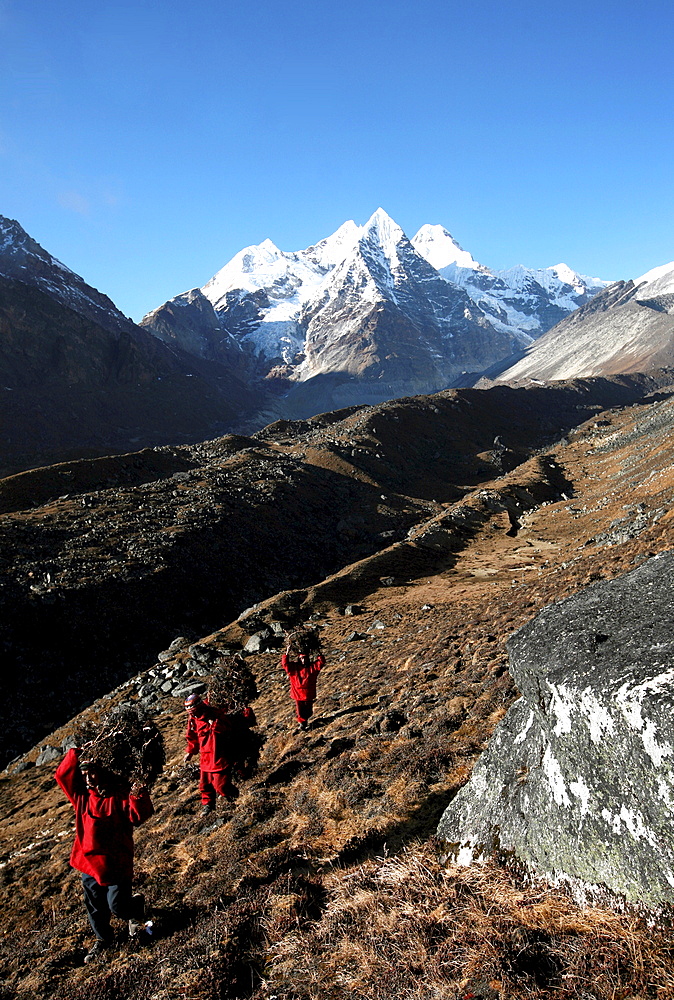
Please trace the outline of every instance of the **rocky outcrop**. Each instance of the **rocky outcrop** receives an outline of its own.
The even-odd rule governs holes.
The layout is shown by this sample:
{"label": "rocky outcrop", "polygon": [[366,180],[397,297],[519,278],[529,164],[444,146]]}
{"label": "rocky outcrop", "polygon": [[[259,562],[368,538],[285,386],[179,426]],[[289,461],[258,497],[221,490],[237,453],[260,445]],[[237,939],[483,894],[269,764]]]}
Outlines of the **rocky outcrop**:
{"label": "rocky outcrop", "polygon": [[532,872],[551,881],[568,883],[576,896],[662,911],[674,906],[674,643],[672,632],[674,600],[674,552],[664,552],[617,580],[596,583],[577,595],[547,608],[509,640],[510,669],[522,695],[504,718],[469,780],[443,815],[438,830],[452,858],[466,863],[490,855],[514,857]]}

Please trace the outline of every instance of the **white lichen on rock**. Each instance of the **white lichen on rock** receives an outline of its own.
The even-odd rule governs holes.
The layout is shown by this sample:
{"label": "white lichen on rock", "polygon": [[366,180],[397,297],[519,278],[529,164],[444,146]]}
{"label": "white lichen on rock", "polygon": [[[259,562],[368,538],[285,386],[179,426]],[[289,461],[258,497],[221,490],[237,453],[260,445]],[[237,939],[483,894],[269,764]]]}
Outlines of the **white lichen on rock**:
{"label": "white lichen on rock", "polygon": [[522,696],[503,719],[468,782],[444,813],[437,833],[449,846],[449,857],[466,859],[480,855],[514,856],[535,874],[574,887],[574,895],[584,899],[609,898],[655,912],[674,907],[674,672],[665,657],[674,653],[674,553],[662,553],[620,579],[597,583],[578,595],[547,608],[509,640],[510,668]]}

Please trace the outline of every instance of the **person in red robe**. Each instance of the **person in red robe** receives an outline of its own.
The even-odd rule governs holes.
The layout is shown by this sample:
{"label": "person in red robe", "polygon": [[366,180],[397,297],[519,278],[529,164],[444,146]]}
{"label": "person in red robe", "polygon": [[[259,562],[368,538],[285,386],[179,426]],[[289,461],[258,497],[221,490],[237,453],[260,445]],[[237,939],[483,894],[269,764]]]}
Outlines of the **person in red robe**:
{"label": "person in red robe", "polygon": [[130,936],[135,936],[144,925],[144,901],[141,894],[132,893],[134,848],[133,829],[150,817],[154,811],[147,787],[140,785],[129,786],[94,762],[81,758],[82,750],[74,748],[67,752],[56,771],[55,779],[75,809],[75,835],[69,864],[81,873],[86,909],[96,941],[85,957],[85,963],[101,957],[112,945],[114,937],[110,923],[111,914],[127,921]]}
{"label": "person in red robe", "polygon": [[[201,815],[206,816],[215,810],[216,797],[221,796],[230,802],[235,800],[240,793],[231,780],[232,770],[237,761],[237,733],[242,719],[235,718],[224,708],[214,706],[196,694],[190,694],[185,701],[187,716],[185,764],[198,753],[200,757],[200,790],[202,805]],[[248,727],[257,724],[252,709],[246,708],[240,714]]]}
{"label": "person in red robe", "polygon": [[309,720],[313,712],[313,704],[316,697],[316,685],[317,677],[325,663],[325,659],[322,653],[312,656],[305,653],[299,653],[293,657],[289,648],[281,657],[281,666],[288,676],[290,681],[290,696],[295,701],[298,726],[302,730],[307,730]]}

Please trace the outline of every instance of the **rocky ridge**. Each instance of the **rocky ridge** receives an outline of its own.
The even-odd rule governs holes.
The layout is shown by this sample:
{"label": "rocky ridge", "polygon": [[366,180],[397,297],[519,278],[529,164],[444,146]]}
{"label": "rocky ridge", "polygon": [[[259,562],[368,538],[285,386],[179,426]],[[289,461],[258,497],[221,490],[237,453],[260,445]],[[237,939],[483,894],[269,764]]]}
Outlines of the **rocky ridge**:
{"label": "rocky ridge", "polygon": [[486,385],[496,382],[520,384],[530,380],[551,380],[648,370],[660,366],[670,365],[674,356],[674,326],[671,272],[674,266],[666,265],[634,280],[615,282],[578,310],[564,319],[523,352],[492,367],[484,373],[485,381],[476,384]]}
{"label": "rocky ridge", "polygon": [[611,282],[579,274],[563,263],[542,270],[519,266],[500,271],[493,271],[475,261],[469,253],[463,249],[442,226],[424,226],[412,240],[415,249],[436,268],[445,279],[462,287],[487,316],[493,325],[504,332],[524,334],[535,339],[566,317],[571,312],[587,303]]}
{"label": "rocky ridge", "polygon": [[132,320],[124,315],[106,295],[89,285],[77,274],[46,251],[40,244],[27,234],[18,222],[0,215],[0,275],[38,289],[64,306],[85,317],[111,333],[132,333],[137,328]]}

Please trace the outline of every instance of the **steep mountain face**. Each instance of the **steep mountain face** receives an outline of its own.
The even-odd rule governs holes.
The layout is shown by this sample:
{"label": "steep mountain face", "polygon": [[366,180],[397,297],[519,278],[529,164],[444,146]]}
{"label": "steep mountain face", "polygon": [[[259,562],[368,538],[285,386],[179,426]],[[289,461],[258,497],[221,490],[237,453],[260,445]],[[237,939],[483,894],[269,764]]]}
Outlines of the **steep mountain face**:
{"label": "steep mountain face", "polygon": [[519,266],[501,271],[492,271],[475,261],[470,254],[462,248],[442,226],[424,226],[411,241],[417,250],[445,279],[462,287],[485,314],[496,329],[513,335],[522,334],[536,338],[584,304],[610,283],[601,279],[580,275],[563,263],[544,269],[535,269]]}
{"label": "steep mountain face", "polygon": [[174,347],[168,347],[124,317],[111,302],[43,250],[18,224],[1,218],[0,293],[0,469],[5,473],[78,456],[126,451],[140,446],[199,440],[221,434],[258,402],[252,392],[235,377],[230,366],[204,361]]}
{"label": "steep mountain face", "polygon": [[424,226],[413,240],[380,208],[362,228],[348,221],[335,234],[306,250],[290,253],[279,250],[270,240],[241,251],[203,287],[176,297],[144,317],[141,324],[157,336],[204,357],[219,358],[253,377],[280,378],[288,401],[275,407],[279,415],[302,416],[320,409],[441,389],[466,370],[479,370],[529,343],[533,337],[593,295],[604,283],[594,279],[582,279],[563,265],[540,273],[522,268],[498,275],[478,264],[439,226]]}
{"label": "steep mountain face", "polygon": [[648,272],[635,280],[616,282],[601,292],[589,303],[557,325],[537,341],[518,360],[511,359],[485,374],[494,381],[551,380],[649,370],[674,365],[674,262]]}
{"label": "steep mountain face", "polygon": [[305,359],[295,373],[301,382],[315,375],[339,371],[386,383],[391,396],[440,389],[462,370],[513,345],[510,338],[496,331],[463,290],[449,284],[417,253],[401,229],[380,209],[366,224],[351,254],[331,272],[330,280],[302,311],[301,322],[306,331]]}
{"label": "steep mountain face", "polygon": [[109,298],[88,284],[78,275],[52,256],[24,231],[19,223],[0,215],[0,276],[16,280],[40,290],[62,305],[93,321],[103,328],[112,332],[128,332],[137,329],[132,321],[121,313]]}

